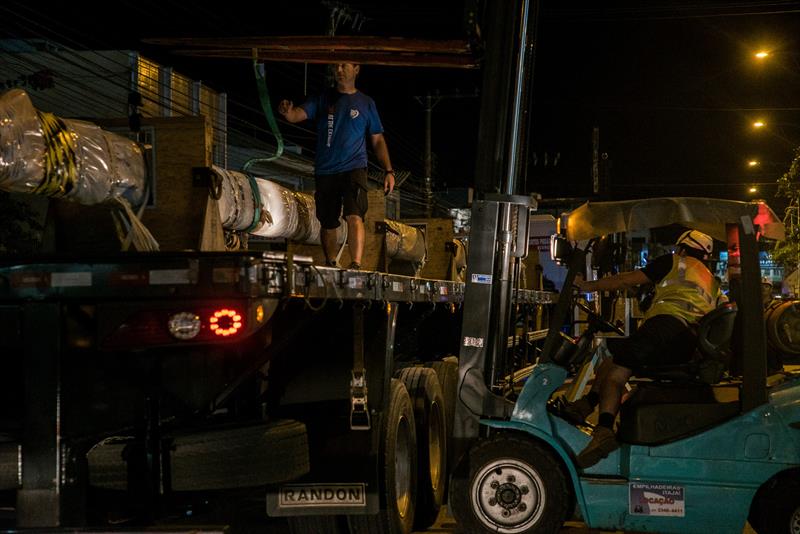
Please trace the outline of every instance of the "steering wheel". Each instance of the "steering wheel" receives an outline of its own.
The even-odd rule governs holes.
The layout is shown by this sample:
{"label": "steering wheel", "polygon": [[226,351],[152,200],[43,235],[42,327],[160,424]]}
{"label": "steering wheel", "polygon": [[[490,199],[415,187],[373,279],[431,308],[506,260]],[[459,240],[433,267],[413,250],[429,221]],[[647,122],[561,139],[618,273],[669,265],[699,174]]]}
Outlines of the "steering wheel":
{"label": "steering wheel", "polygon": [[591,321],[597,322],[600,326],[600,330],[614,332],[624,337],[625,333],[624,330],[604,319],[592,309],[582,302],[578,300],[575,301],[576,306],[585,312]]}

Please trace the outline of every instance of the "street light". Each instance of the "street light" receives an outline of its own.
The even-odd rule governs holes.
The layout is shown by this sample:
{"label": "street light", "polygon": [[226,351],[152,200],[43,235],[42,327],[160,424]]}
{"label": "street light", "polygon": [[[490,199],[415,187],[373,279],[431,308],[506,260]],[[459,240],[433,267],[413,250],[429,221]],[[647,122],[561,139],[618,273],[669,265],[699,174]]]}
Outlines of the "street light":
{"label": "street light", "polygon": [[794,138],[786,133],[786,129],[800,130],[800,124],[787,122],[767,122],[764,118],[753,120],[750,124],[754,131],[759,132],[760,136],[763,132],[777,138],[784,144],[793,148],[798,145],[796,137]]}
{"label": "street light", "polygon": [[796,123],[784,122],[768,122],[763,119],[757,119],[750,124],[755,129],[761,129],[768,130],[772,128],[781,128],[783,127],[796,129],[800,129],[800,124]]}
{"label": "street light", "polygon": [[789,60],[794,62],[795,66],[800,67],[800,62],[798,62],[798,56],[796,51],[784,48],[776,49],[773,54],[773,50],[761,49],[753,52],[753,58],[760,63],[773,63],[777,61],[779,63]]}
{"label": "street light", "polygon": [[760,163],[758,160],[753,159],[748,161],[747,164],[749,167],[753,168],[761,164]]}
{"label": "street light", "polygon": [[757,187],[754,185],[753,185],[748,188],[748,191],[750,194],[754,194],[758,192],[758,187]]}

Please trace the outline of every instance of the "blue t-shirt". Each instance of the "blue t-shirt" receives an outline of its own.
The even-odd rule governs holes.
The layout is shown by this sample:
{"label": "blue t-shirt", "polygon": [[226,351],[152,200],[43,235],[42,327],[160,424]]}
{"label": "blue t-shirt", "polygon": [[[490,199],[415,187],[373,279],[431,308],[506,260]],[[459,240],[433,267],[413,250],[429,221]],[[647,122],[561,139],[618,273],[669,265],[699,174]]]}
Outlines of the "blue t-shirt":
{"label": "blue t-shirt", "polygon": [[317,129],[317,142],[315,162],[315,174],[320,175],[333,174],[367,167],[366,135],[383,134],[383,128],[374,101],[369,97],[359,91],[352,94],[339,93],[334,90],[309,99],[301,106],[310,120],[315,122]]}

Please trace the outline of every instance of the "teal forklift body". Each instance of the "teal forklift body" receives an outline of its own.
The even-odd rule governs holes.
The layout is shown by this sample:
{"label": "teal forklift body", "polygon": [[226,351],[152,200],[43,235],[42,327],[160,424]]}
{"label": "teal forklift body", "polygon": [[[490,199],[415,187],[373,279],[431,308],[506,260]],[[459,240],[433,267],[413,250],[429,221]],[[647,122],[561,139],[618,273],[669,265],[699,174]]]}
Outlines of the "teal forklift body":
{"label": "teal forklift body", "polygon": [[744,527],[753,497],[760,486],[777,473],[800,466],[800,377],[795,376],[770,390],[768,403],[707,430],[673,442],[655,446],[645,446],[624,444],[605,459],[588,469],[579,471],[573,460],[590,439],[588,433],[551,414],[546,408],[548,399],[567,377],[562,367],[546,363],[536,367],[521,392],[510,421],[482,420],[487,427],[523,432],[549,445],[569,472],[581,516],[589,527],[666,533],[713,532],[741,532]]}

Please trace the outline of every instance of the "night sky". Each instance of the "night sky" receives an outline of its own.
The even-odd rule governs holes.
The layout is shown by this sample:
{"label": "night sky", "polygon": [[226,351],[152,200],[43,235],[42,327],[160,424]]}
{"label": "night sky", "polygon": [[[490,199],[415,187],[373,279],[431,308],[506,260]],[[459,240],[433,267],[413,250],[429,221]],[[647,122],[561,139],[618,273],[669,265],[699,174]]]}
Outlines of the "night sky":
{"label": "night sky", "polygon": [[[603,197],[700,195],[748,199],[747,185],[759,183],[757,196],[773,201],[775,179],[788,168],[794,146],[800,145],[800,1],[748,2],[572,2],[543,0],[540,10],[533,97],[533,122],[526,190],[540,192],[546,197],[582,197],[591,195],[591,129],[599,127]],[[249,60],[194,60],[172,54],[166,49],[142,44],[140,38],[190,36],[323,35],[326,31],[328,9],[321,1],[263,2],[258,5],[236,0],[199,6],[178,1],[115,1],[116,17],[102,4],[57,4],[42,10],[42,5],[11,1],[2,3],[0,38],[47,37],[75,47],[133,49],[228,94],[232,113],[244,114],[258,106]],[[470,94],[481,86],[481,71],[364,66],[358,87],[377,101],[395,166],[420,174],[424,129],[422,108],[414,97],[429,92]],[[366,18],[358,30],[343,23],[338,34],[452,38],[463,38],[463,1],[410,1],[387,8],[382,2],[348,2]],[[475,98],[442,98],[433,113],[433,149],[436,159],[435,186],[455,187],[473,184],[479,103]],[[302,101],[304,86],[313,91],[321,86],[323,68],[309,65],[307,80],[301,64],[267,63],[268,86],[274,102],[286,97]],[[301,145],[312,146],[308,133],[283,125],[287,138]],[[759,63],[753,57],[754,50],[768,48],[773,55]],[[767,121],[767,127],[757,132],[749,125],[758,118]],[[748,168],[748,159],[759,159],[760,166]],[[252,121],[267,122],[253,112]]]}

